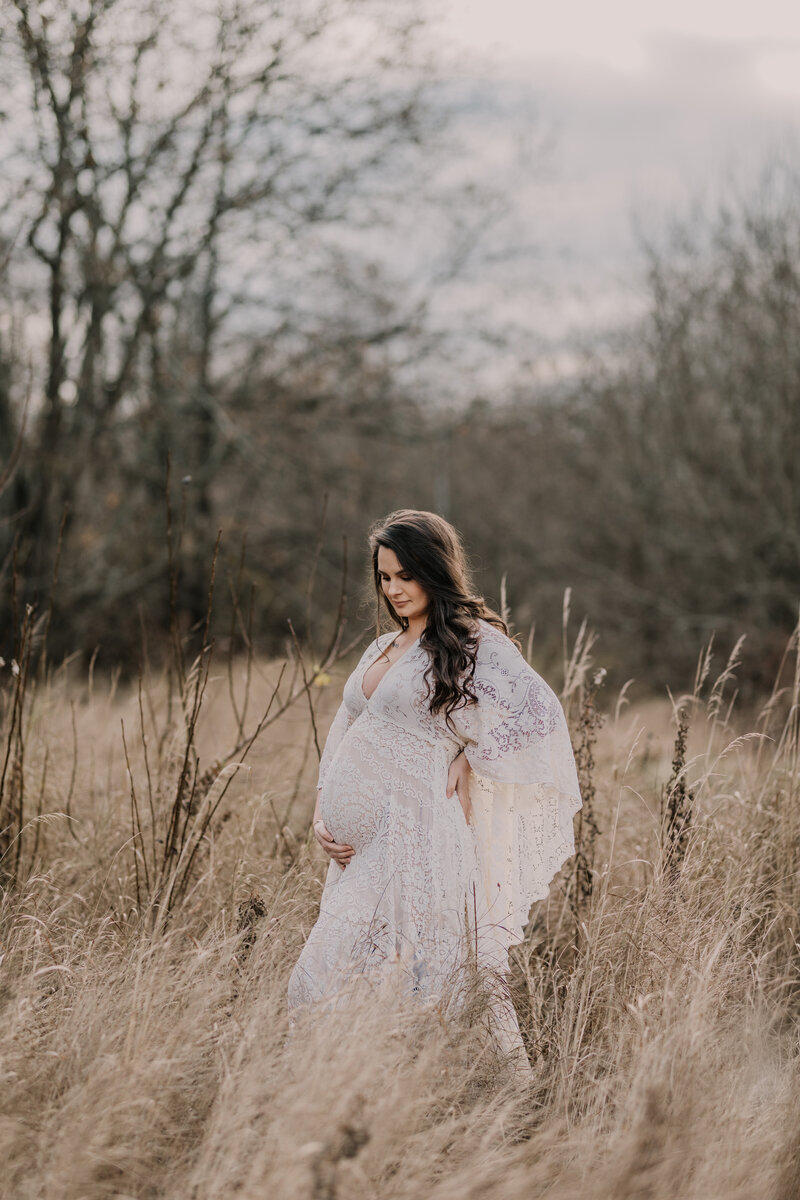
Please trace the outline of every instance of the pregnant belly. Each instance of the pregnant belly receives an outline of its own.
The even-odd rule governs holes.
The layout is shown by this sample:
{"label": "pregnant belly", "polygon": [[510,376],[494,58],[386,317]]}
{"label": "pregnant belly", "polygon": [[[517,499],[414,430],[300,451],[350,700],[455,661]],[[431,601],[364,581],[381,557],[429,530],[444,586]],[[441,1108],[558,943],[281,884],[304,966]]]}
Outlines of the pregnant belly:
{"label": "pregnant belly", "polygon": [[328,830],[337,842],[349,844],[356,850],[363,849],[374,840],[385,818],[385,805],[369,778],[353,768],[353,763],[334,761],[329,772],[320,796],[320,814]]}
{"label": "pregnant belly", "polygon": [[[418,822],[430,820],[432,792],[440,781],[442,793],[446,784],[446,762],[439,764],[432,747],[396,725],[382,720],[367,711],[348,731],[330,765],[320,796],[320,813],[329,831],[338,842],[345,842],[358,851],[389,831],[397,816],[406,826],[409,820]],[[439,765],[443,772],[441,782],[438,778]]]}

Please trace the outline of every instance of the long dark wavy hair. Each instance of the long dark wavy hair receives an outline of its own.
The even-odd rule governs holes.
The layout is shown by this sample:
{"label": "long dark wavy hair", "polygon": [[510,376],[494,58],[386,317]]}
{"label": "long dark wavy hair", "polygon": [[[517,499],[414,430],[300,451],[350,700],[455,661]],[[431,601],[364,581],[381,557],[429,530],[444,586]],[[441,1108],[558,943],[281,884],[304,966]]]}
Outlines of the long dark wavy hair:
{"label": "long dark wavy hair", "polygon": [[477,649],[478,617],[508,633],[506,622],[479,596],[474,594],[464,549],[458,532],[443,518],[432,512],[401,508],[371,526],[369,536],[374,582],[377,595],[376,634],[380,632],[382,606],[386,608],[393,623],[403,629],[408,627],[408,619],[396,613],[383,591],[378,570],[378,550],[382,545],[394,552],[402,568],[428,595],[427,624],[419,644],[429,651],[431,661],[424,674],[432,713],[444,711],[446,722],[452,726],[450,715],[455,708],[478,700],[470,684],[474,675]]}

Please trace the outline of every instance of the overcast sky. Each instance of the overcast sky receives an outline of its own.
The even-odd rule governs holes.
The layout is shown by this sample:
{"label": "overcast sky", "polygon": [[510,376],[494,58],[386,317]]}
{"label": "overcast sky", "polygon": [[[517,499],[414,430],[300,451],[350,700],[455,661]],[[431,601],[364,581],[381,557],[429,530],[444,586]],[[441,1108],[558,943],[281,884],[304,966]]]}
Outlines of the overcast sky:
{"label": "overcast sky", "polygon": [[635,244],[631,226],[635,216],[654,230],[662,219],[699,197],[712,197],[730,180],[754,174],[766,151],[800,149],[800,3],[787,0],[586,0],[545,4],[535,0],[443,0],[442,39],[462,79],[475,78],[479,94],[496,98],[475,117],[491,142],[491,131],[525,124],[552,132],[551,148],[515,179],[520,228],[531,251],[512,267],[504,266],[507,304],[525,307],[530,323],[551,340],[556,353],[576,329],[588,329],[635,310]]}
{"label": "overcast sky", "polygon": [[524,61],[546,59],[596,64],[632,76],[646,77],[653,69],[652,45],[665,36],[680,34],[681,38],[724,42],[742,49],[755,60],[756,74],[769,90],[800,99],[800,7],[791,0],[666,0],[579,0],[566,0],[559,6],[534,0],[445,0],[443,22],[457,44],[481,51],[495,50],[508,59]]}

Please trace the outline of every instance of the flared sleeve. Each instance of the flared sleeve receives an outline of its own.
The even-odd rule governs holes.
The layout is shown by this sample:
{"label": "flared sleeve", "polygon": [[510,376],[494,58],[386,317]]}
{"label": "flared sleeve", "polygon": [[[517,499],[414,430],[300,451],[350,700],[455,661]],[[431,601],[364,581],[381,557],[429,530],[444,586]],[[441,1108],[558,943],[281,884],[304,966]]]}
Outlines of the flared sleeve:
{"label": "flared sleeve", "polygon": [[452,715],[472,771],[470,782],[474,830],[483,893],[478,920],[490,923],[497,965],[505,969],[508,946],[522,940],[532,903],[547,896],[552,878],[575,850],[572,818],[582,805],[573,750],[563,709],[554,691],[526,661],[514,643],[497,628],[481,620],[473,689],[479,700]]}
{"label": "flared sleeve", "polygon": [[358,663],[346,681],[343,692],[343,698],[330,726],[320,758],[317,791],[321,788],[334,755],[348,730],[365,706],[366,702],[360,683],[362,668],[373,659],[377,647],[383,648],[388,635],[384,634],[369,644],[363,652]]}
{"label": "flared sleeve", "polygon": [[322,786],[329,766],[337,749],[354,719],[343,699],[330,726],[320,759],[317,786],[318,791]]}

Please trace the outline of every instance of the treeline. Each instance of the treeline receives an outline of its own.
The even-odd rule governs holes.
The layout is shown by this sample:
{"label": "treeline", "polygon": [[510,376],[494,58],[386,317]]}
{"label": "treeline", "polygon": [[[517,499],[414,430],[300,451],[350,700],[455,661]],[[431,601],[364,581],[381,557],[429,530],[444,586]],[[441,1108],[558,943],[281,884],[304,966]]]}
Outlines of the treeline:
{"label": "treeline", "polygon": [[[444,355],[447,341],[428,319],[427,302],[384,275],[341,234],[406,205],[443,135],[423,85],[424,62],[403,22],[382,22],[374,70],[393,85],[370,89],[368,69],[310,72],[310,49],[347,19],[348,5],[307,3],[302,12],[258,0],[219,10],[219,27],[195,52],[193,73],[166,72],[172,55],[191,51],[168,6],[152,5],[141,27],[134,6],[86,1],[85,11],[42,18],[43,6],[19,2],[4,45],[22,141],[6,131],[0,353],[1,655],[13,654],[13,629],[27,600],[44,615],[58,559],[48,644],[52,658],[72,654],[136,668],[144,629],[157,656],[173,609],[187,631],[204,619],[216,530],[223,530],[215,593],[217,636],[249,627],[264,653],[283,649],[288,625],[333,620],[347,541],[348,608],[354,628],[371,620],[364,547],[367,524],[397,506],[431,508],[448,516],[465,535],[481,590],[498,606],[502,576],[518,629],[536,623],[539,654],[546,661],[558,649],[564,589],[599,634],[598,657],[615,676],[683,686],[712,631],[723,654],[744,634],[743,682],[754,689],[773,679],[800,601],[800,216],[796,168],[774,163],[757,187],[701,218],[695,214],[642,256],[647,316],[590,356],[576,376],[549,391],[519,382],[513,394],[445,408],[408,384],[408,364]],[[452,278],[475,210],[473,197],[444,192],[426,202],[425,219],[453,218]],[[136,16],[126,38],[110,20]]]}
{"label": "treeline", "polygon": [[573,587],[573,609],[587,614],[602,636],[602,659],[620,679],[633,675],[683,686],[693,670],[700,645],[714,633],[717,650],[725,655],[742,635],[742,686],[764,688],[773,681],[800,608],[800,183],[796,166],[774,162],[751,192],[722,202],[716,210],[677,223],[660,246],[643,247],[642,275],[647,299],[646,318],[616,339],[567,390],[551,398],[521,395],[513,404],[475,415],[453,431],[459,465],[453,476],[452,514],[479,552],[492,582],[508,570],[513,598],[524,600],[554,634],[563,588]]}
{"label": "treeline", "polygon": [[[364,541],[367,523],[394,507],[409,505],[440,510],[462,530],[473,557],[479,587],[498,604],[501,577],[507,575],[508,598],[520,629],[536,620],[541,640],[557,642],[563,591],[571,586],[573,613],[586,613],[601,636],[601,658],[620,675],[685,681],[711,632],[724,652],[744,633],[745,674],[755,685],[773,678],[800,599],[800,219],[786,207],[772,212],[747,206],[721,214],[678,253],[673,244],[649,262],[650,312],[641,326],[622,337],[605,363],[595,360],[585,377],[551,396],[520,392],[506,404],[475,403],[458,415],[436,416],[382,380],[353,374],[347,389],[278,388],[273,381],[254,379],[217,398],[239,425],[239,443],[226,446],[211,489],[197,488],[192,473],[190,415],[137,476],[134,451],[127,473],[112,459],[95,463],[92,488],[74,509],[62,552],[52,647],[59,654],[102,646],[104,658],[135,659],[140,637],[140,605],[155,628],[165,626],[168,610],[165,486],[166,450],[170,448],[173,533],[183,524],[183,565],[178,603],[187,625],[203,616],[215,531],[223,529],[221,585],[216,596],[223,629],[228,627],[230,592],[246,534],[245,583],[255,585],[253,624],[262,648],[275,651],[287,636],[286,617],[305,618],[308,582],[322,533],[310,612],[313,622],[331,615],[338,597],[343,537],[348,545],[350,612],[367,623]],[[23,500],[13,485],[4,494],[7,547]]]}

